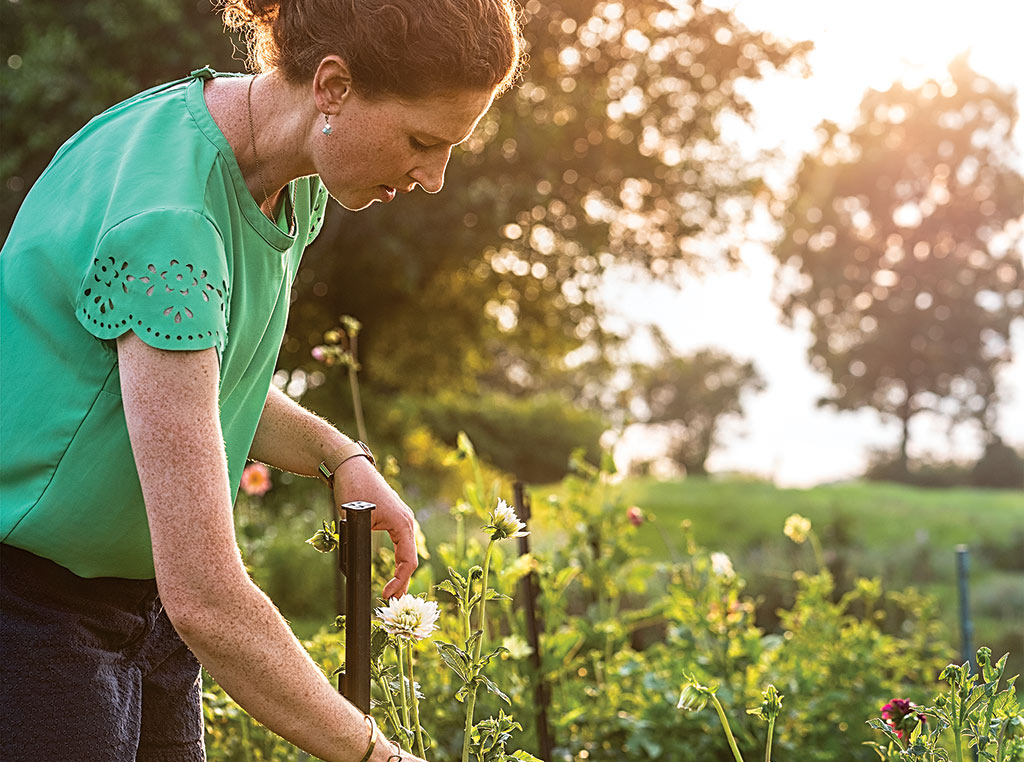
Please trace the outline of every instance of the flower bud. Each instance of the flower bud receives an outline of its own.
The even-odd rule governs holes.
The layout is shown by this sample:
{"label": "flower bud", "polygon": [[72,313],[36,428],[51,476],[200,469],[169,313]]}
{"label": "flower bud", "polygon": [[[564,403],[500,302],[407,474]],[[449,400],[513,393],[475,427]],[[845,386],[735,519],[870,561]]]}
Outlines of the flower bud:
{"label": "flower bud", "polygon": [[630,523],[634,526],[639,527],[644,523],[645,517],[643,511],[637,506],[631,506],[626,510],[626,515]]}
{"label": "flower bud", "polygon": [[361,323],[355,318],[349,315],[343,315],[340,319],[342,326],[348,335],[353,338],[357,336],[361,329]]}
{"label": "flower bud", "polygon": [[339,537],[333,525],[328,525],[325,520],[321,529],[317,530],[315,534],[305,542],[311,545],[318,551],[324,553],[330,552],[336,549],[339,544]]}
{"label": "flower bud", "polygon": [[748,714],[754,715],[766,721],[773,721],[778,717],[781,711],[782,700],[784,696],[778,692],[774,685],[769,684],[762,693],[763,701],[761,705],[755,708],[747,710]]}
{"label": "flower bud", "polygon": [[677,703],[677,708],[689,711],[700,711],[706,706],[708,698],[706,694],[700,690],[698,686],[692,683],[687,683],[682,689],[680,697]]}

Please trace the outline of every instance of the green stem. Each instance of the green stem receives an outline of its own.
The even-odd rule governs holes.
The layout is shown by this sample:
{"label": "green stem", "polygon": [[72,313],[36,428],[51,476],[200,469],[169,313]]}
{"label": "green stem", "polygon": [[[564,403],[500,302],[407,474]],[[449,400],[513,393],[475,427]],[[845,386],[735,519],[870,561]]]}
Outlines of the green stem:
{"label": "green stem", "polygon": [[401,725],[399,721],[397,708],[394,702],[392,693],[386,679],[378,672],[375,676],[378,685],[386,700],[386,709],[387,717],[393,728],[396,736],[401,736]]}
{"label": "green stem", "polygon": [[957,762],[963,762],[963,755],[961,733],[962,724],[961,721],[961,711],[963,707],[963,699],[961,698],[960,707],[957,706],[957,701],[958,687],[955,679],[951,687],[951,703],[952,727],[954,735],[954,749]]}
{"label": "green stem", "polygon": [[824,559],[823,551],[819,540],[816,534],[812,529],[807,533],[812,547],[819,572],[823,572],[827,570]]}
{"label": "green stem", "polygon": [[768,728],[765,755],[765,762],[771,762],[771,754],[773,739],[773,734],[775,722],[775,718],[773,717],[768,720]]}
{"label": "green stem", "polygon": [[[478,621],[481,634],[477,641],[474,651],[471,667],[471,676],[474,680],[479,673],[480,669],[479,661],[483,645],[485,625],[485,617],[490,561],[495,540],[491,539],[486,550],[483,568],[480,604],[480,612]],[[474,681],[467,698],[466,718],[462,756],[462,762],[468,762],[471,732],[473,728],[473,718],[478,684]],[[471,615],[467,611],[467,623]]]}
{"label": "green stem", "polygon": [[399,640],[395,645],[395,649],[398,659],[399,675],[399,679],[401,694],[403,729],[401,736],[405,737],[406,734],[405,729],[410,728],[409,714],[404,669],[403,648]]}
{"label": "green stem", "polygon": [[464,731],[464,740],[462,754],[462,762],[468,762],[469,758],[469,751],[470,739],[473,727],[473,714],[475,706],[476,694],[476,685],[474,685],[467,699],[467,709],[465,726]]}
{"label": "green stem", "polygon": [[349,336],[350,341],[352,361],[348,368],[348,372],[358,433],[361,441],[367,441],[367,435],[361,402],[361,398],[357,371],[355,367],[357,360],[357,341],[355,336]]}
{"label": "green stem", "polygon": [[409,684],[412,702],[412,712],[413,726],[415,733],[418,753],[421,758],[425,758],[424,746],[418,708],[418,698],[416,694],[416,690],[414,678],[413,655],[413,644],[411,640],[408,645],[409,669]]}
{"label": "green stem", "polygon": [[479,668],[475,663],[479,660],[482,650],[486,626],[485,613],[487,599],[489,572],[489,567],[493,548],[495,543],[493,538],[489,543],[486,552],[483,567],[481,594],[478,623],[478,628],[482,633],[476,644],[474,657],[474,666],[478,672]]}
{"label": "green stem", "polygon": [[465,519],[463,514],[460,512],[456,514],[456,557],[461,559],[465,558],[466,548],[465,523]]}
{"label": "green stem", "polygon": [[731,750],[736,762],[743,762],[743,759],[739,751],[723,708],[716,696],[712,694],[711,699],[719,716],[722,725],[724,730]]}
{"label": "green stem", "polygon": [[464,647],[468,649],[468,644],[472,633],[471,622],[471,616],[472,612],[469,603],[472,597],[472,579],[467,579],[465,596],[463,600],[464,622]]}

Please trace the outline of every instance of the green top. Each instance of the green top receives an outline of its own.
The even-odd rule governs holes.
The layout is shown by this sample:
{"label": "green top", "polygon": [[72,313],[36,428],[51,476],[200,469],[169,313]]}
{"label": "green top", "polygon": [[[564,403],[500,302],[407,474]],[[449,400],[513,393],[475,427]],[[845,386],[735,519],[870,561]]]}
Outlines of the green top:
{"label": "green top", "polygon": [[82,577],[111,576],[142,579],[155,577],[147,517],[124,417],[115,338],[131,330],[149,344],[160,349],[197,350],[216,347],[220,361],[220,413],[232,494],[236,493],[272,377],[286,323],[292,282],[304,249],[319,231],[328,194],[316,176],[291,182],[278,225],[265,216],[247,188],[232,149],[208,111],[203,95],[203,81],[218,75],[206,67],[184,79],[143,92],[96,117],[62,147],[26,197],[0,255],[0,382],[4,399],[0,411],[0,540],[57,562]]}

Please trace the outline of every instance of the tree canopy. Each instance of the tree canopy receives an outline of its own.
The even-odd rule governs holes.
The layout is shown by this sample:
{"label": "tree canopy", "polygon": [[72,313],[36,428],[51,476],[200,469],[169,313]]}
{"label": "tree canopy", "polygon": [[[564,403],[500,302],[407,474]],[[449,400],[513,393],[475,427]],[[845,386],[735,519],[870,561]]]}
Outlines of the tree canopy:
{"label": "tree canopy", "polygon": [[949,67],[949,79],[910,90],[897,83],[886,92],[867,92],[856,124],[848,130],[827,122],[820,127],[822,147],[803,162],[785,219],[785,237],[775,253],[783,266],[779,285],[784,312],[790,319],[806,315],[814,338],[809,351],[812,365],[830,376],[834,387],[822,402],[840,409],[872,408],[903,422],[902,461],[905,466],[909,420],[925,409],[957,419],[975,416],[991,434],[996,368],[1010,359],[1010,322],[1024,315],[1024,267],[1022,261],[1024,179],[1013,165],[1012,133],[1018,117],[1013,94],[972,70],[961,57]]}
{"label": "tree canopy", "polygon": [[661,356],[655,365],[636,365],[631,371],[634,379],[631,393],[644,409],[639,417],[642,422],[667,428],[670,439],[668,456],[689,474],[700,475],[706,474],[705,464],[716,441],[722,419],[742,414],[742,394],[764,390],[764,380],[751,362],[742,363],[721,352],[705,349],[686,357],[673,354],[665,338],[656,332]]}

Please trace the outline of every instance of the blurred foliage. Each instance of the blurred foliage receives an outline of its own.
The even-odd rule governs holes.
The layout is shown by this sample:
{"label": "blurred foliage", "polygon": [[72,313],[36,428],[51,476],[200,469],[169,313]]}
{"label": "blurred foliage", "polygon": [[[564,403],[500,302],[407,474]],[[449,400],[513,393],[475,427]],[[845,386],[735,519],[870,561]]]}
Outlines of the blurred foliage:
{"label": "blurred foliage", "polygon": [[870,481],[882,481],[901,482],[921,487],[943,488],[970,486],[1004,489],[1024,489],[1024,457],[1014,449],[1003,442],[999,436],[993,435],[987,444],[981,457],[975,463],[960,461],[940,461],[933,458],[905,458],[898,452],[881,450],[874,453],[863,478]]}
{"label": "blurred foliage", "polygon": [[632,391],[635,400],[641,402],[646,412],[638,418],[645,423],[666,426],[670,433],[669,457],[689,474],[702,475],[706,473],[705,463],[716,440],[722,418],[742,414],[742,394],[764,390],[764,381],[751,362],[742,363],[717,350],[701,350],[689,357],[675,356],[661,330],[653,329],[660,355],[655,365],[634,365]]}
{"label": "blurred foliage", "polygon": [[[847,483],[804,489],[782,489],[763,483],[688,478],[682,481],[628,480],[623,487],[628,500],[649,509],[658,520],[639,529],[638,540],[650,559],[679,559],[682,553],[675,535],[662,529],[689,518],[699,544],[728,551],[736,568],[747,572],[748,593],[758,601],[756,624],[770,633],[779,631],[778,612],[788,606],[796,591],[787,569],[808,562],[808,548],[795,545],[776,531],[794,511],[810,518],[823,543],[826,563],[839,591],[850,591],[857,576],[882,578],[888,588],[918,587],[937,598],[944,629],[952,639],[958,631],[958,603],[954,548],[962,543],[971,549],[971,607],[975,622],[976,642],[985,642],[998,652],[1010,651],[1012,672],[1024,672],[1024,503],[1020,491],[954,488],[937,490],[882,483]],[[898,614],[889,610],[890,621],[898,626]],[[537,534],[555,530],[542,525]]]}
{"label": "blurred foliage", "polygon": [[1024,266],[1021,255],[1024,179],[1015,168],[1011,136],[1018,118],[1014,93],[975,73],[961,56],[950,65],[947,82],[930,81],[914,90],[895,83],[887,92],[870,91],[862,102],[858,122],[848,130],[827,122],[819,128],[822,146],[802,163],[784,221],[787,230],[775,254],[783,266],[778,284],[786,317],[808,319],[815,340],[809,352],[813,366],[829,375],[834,387],[821,403],[848,410],[869,406],[904,423],[899,460],[906,472],[908,423],[918,413],[927,409],[956,421],[975,418],[990,437],[994,432],[995,370],[1010,359],[1010,322],[1024,315]]}
{"label": "blurred foliage", "polygon": [[5,236],[26,193],[62,143],[96,114],[144,89],[188,75],[190,71],[208,63],[218,70],[230,71],[240,67],[230,37],[225,36],[209,0],[138,0],[129,4],[116,0],[86,0],[70,3],[53,0],[26,0],[3,3],[3,47],[0,65],[0,108],[4,121],[4,149],[0,157],[0,226]]}
{"label": "blurred foliage", "polygon": [[1024,458],[1015,450],[1006,444],[998,437],[994,437],[987,445],[982,456],[973,467],[971,473],[973,485],[983,487],[1024,489]]}
{"label": "blurred foliage", "polygon": [[[534,682],[540,674],[551,688],[550,720],[556,745],[552,760],[648,760],[680,762],[732,759],[712,712],[683,714],[675,706],[686,672],[718,685],[722,702],[737,709],[734,728],[740,748],[749,755],[763,747],[764,725],[738,708],[760,705],[763,684],[772,681],[786,697],[776,731],[777,757],[838,762],[869,760],[873,753],[858,743],[871,737],[865,721],[896,694],[924,702],[932,676],[953,655],[942,636],[934,602],[912,590],[888,591],[881,581],[852,576],[849,588],[839,588],[830,570],[802,571],[799,557],[784,600],[779,601],[779,624],[770,631],[758,624],[761,603],[725,555],[698,546],[689,522],[678,528],[670,514],[642,507],[645,523],[640,528],[608,469],[592,465],[576,454],[572,473],[549,500],[536,500],[532,555],[517,556],[513,542],[497,545],[490,563],[493,585],[516,600],[495,600],[488,607],[488,643],[501,643],[510,651],[492,663],[491,677],[511,699],[516,718],[524,724],[523,748],[536,752]],[[459,569],[482,562],[486,537],[477,499],[452,508],[461,530],[430,545],[431,555],[413,578],[411,593],[426,593],[442,606],[440,638],[458,643],[464,635],[454,600],[433,590],[451,565]],[[210,760],[278,759],[298,760],[307,758],[248,719],[215,684],[207,684],[207,737]],[[438,744],[428,756],[440,762],[459,758],[464,707],[452,697],[456,684],[429,642],[418,646],[416,673],[426,699],[421,702],[421,721]],[[531,666],[519,582],[531,571],[539,576],[542,663],[539,674]],[[489,503],[504,488],[483,471],[464,438],[457,457],[447,460],[467,491]],[[330,674],[343,654],[342,636],[325,629],[307,644],[314,659]],[[677,548],[668,562],[638,540],[651,530]],[[293,552],[313,564],[332,565],[333,559],[313,552],[297,538]],[[390,575],[390,556],[384,552],[375,565],[375,593]],[[480,695],[480,717],[495,716],[503,705],[490,694]],[[822,531],[828,557],[833,532]],[[772,532],[782,538],[780,520]]]}
{"label": "blurred foliage", "polygon": [[465,431],[473,442],[482,458],[499,469],[526,483],[547,483],[557,481],[567,474],[571,453],[581,444],[592,459],[600,456],[599,438],[606,428],[604,420],[597,414],[576,408],[561,395],[550,393],[520,398],[494,393],[480,397],[444,393],[412,401],[415,408],[411,415],[419,419],[447,445],[454,446],[460,431]]}

